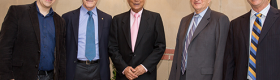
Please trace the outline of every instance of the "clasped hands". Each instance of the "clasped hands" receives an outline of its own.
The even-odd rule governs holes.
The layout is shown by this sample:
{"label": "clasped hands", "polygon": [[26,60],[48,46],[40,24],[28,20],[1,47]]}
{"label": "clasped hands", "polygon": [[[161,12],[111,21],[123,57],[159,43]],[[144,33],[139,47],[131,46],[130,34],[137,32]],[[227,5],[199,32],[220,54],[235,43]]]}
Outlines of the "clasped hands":
{"label": "clasped hands", "polygon": [[138,78],[138,76],[139,76],[145,73],[146,72],[145,68],[141,65],[138,65],[135,69],[130,66],[126,67],[124,71],[124,75],[130,80],[132,80]]}

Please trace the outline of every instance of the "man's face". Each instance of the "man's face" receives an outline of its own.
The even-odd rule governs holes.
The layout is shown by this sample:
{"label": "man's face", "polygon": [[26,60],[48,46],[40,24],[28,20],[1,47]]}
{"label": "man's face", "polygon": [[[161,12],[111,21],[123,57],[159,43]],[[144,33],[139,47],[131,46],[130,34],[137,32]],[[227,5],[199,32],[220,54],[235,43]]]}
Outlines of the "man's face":
{"label": "man's face", "polygon": [[38,1],[41,6],[42,4],[42,7],[49,8],[51,8],[53,3],[57,0],[37,0],[37,3]]}
{"label": "man's face", "polygon": [[87,10],[91,10],[95,8],[96,6],[96,4],[98,0],[81,0],[83,1],[83,5]]}
{"label": "man's face", "polygon": [[251,6],[252,7],[259,7],[268,5],[269,1],[270,0],[247,0],[248,2]]}
{"label": "man's face", "polygon": [[199,13],[206,9],[208,7],[211,0],[190,0],[191,3],[193,8],[194,8],[197,13]]}
{"label": "man's face", "polygon": [[145,0],[127,0],[129,5],[133,11],[137,13],[142,10],[143,6],[144,6]]}

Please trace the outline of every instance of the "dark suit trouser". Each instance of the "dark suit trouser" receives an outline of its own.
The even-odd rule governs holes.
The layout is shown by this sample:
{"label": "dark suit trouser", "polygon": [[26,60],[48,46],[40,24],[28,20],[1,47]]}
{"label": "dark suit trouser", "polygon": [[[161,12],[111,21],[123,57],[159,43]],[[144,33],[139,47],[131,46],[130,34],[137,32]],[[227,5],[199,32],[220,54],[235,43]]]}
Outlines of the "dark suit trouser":
{"label": "dark suit trouser", "polygon": [[180,73],[180,80],[187,80],[186,77],[186,70],[184,75],[183,76],[181,71]]}
{"label": "dark suit trouser", "polygon": [[39,75],[38,73],[38,76],[37,74],[38,78],[37,80],[53,80],[54,76],[54,72],[53,71],[48,73],[47,74],[47,71],[45,75]]}
{"label": "dark suit trouser", "polygon": [[75,75],[75,79],[73,80],[100,80],[100,72],[99,63],[91,64],[87,65],[86,63],[77,63]]}

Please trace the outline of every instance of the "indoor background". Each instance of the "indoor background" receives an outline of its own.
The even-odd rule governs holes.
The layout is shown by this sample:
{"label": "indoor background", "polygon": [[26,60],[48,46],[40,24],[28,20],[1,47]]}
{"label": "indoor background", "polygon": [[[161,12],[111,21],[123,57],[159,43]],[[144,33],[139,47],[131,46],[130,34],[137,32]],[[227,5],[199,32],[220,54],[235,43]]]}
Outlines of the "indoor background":
{"label": "indoor background", "polygon": [[[162,59],[158,65],[158,75],[157,79],[160,80],[168,80],[168,77],[170,72],[173,56],[175,46],[176,42],[176,37],[179,26],[180,20],[185,16],[194,12],[194,8],[193,10],[190,3],[190,0],[146,0],[146,2],[144,8],[151,11],[160,13],[161,16],[163,21],[165,31],[166,39],[167,49]],[[247,1],[248,0],[212,0],[210,4],[210,8],[213,10],[223,13],[228,16],[230,20],[234,19],[248,12],[251,8]],[[127,5],[127,0],[98,0],[97,7],[101,10],[113,16],[128,11],[130,8],[128,4]],[[82,0],[56,0],[56,1],[53,6],[54,11],[61,15],[69,11],[79,8],[82,4]],[[28,4],[32,3],[37,0],[0,0],[0,20],[1,26],[10,5],[17,5]],[[280,1],[278,0],[277,1],[278,6],[280,5]]]}

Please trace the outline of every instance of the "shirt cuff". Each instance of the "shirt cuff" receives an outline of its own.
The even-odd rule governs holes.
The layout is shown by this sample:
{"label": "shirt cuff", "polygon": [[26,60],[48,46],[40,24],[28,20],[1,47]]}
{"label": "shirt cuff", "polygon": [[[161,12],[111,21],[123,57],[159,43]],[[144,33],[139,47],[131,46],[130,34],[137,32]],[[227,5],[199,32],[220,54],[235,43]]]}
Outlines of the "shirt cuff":
{"label": "shirt cuff", "polygon": [[123,76],[124,75],[124,71],[127,67],[122,71]]}
{"label": "shirt cuff", "polygon": [[148,72],[148,71],[144,65],[141,64],[139,64],[143,66],[146,72]]}

